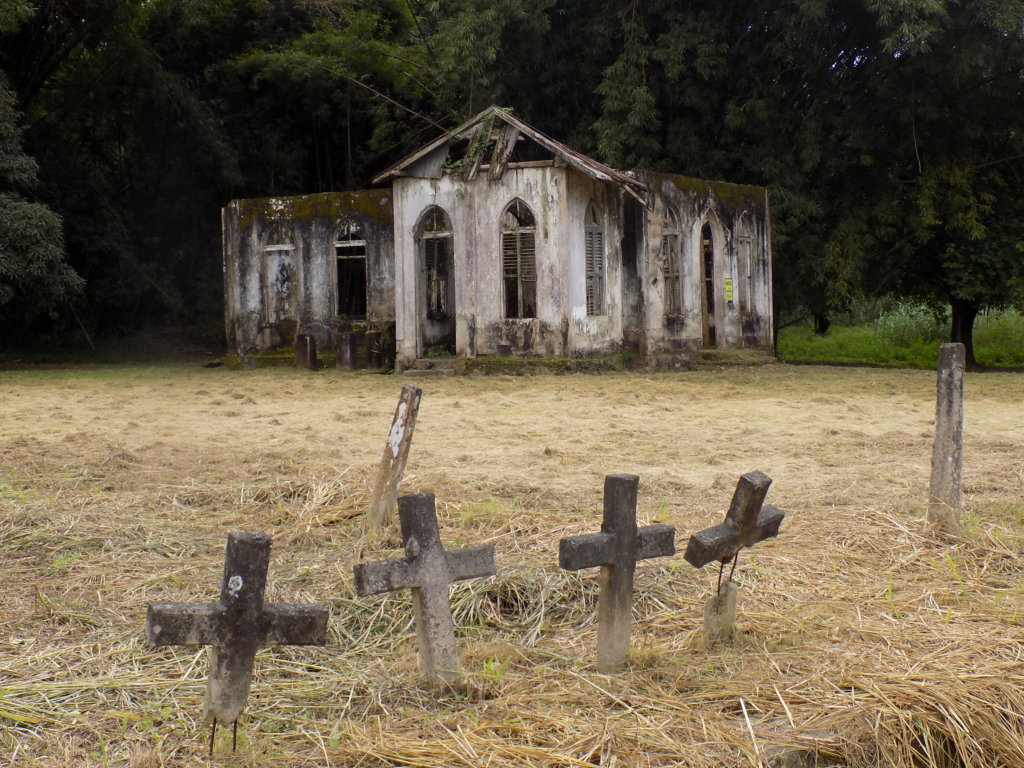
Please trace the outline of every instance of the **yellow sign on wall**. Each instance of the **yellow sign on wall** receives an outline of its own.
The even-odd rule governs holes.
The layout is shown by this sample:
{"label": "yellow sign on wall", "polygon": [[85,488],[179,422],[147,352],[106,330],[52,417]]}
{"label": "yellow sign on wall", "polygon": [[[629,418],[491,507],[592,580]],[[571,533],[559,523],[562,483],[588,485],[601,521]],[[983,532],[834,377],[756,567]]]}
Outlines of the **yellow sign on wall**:
{"label": "yellow sign on wall", "polygon": [[733,278],[725,278],[725,298],[728,303],[733,303]]}

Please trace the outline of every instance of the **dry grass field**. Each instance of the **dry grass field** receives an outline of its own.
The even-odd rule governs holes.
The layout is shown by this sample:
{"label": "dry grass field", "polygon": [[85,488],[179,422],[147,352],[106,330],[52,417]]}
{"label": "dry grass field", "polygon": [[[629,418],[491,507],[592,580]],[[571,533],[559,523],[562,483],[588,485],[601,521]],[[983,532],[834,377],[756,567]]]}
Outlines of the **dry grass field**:
{"label": "dry grass field", "polygon": [[[709,368],[686,374],[419,379],[424,395],[403,490],[434,490],[445,546],[494,543],[499,576],[461,583],[452,590],[465,682],[453,690],[431,691],[418,679],[409,594],[358,598],[352,588],[352,563],[400,555],[395,531],[381,544],[367,544],[360,528],[402,377],[284,371],[235,372],[187,366],[86,368],[0,373],[0,762],[20,766],[391,766],[540,767],[832,765],[837,766],[1024,767],[1024,375],[967,375],[964,533],[959,542],[941,542],[923,529],[936,381],[929,371],[774,366]],[[641,563],[636,580],[633,648],[627,670],[608,676],[594,671],[597,571],[566,573],[557,568],[558,538],[599,530],[603,475],[619,471],[639,474],[639,521],[673,523],[680,552],[691,533],[721,521],[739,475],[758,468],[775,479],[767,500],[788,513],[780,536],[741,555],[737,578],[742,585],[735,640],[708,648],[701,635],[701,613],[718,569],[693,570],[680,556]],[[327,603],[331,610],[328,647],[263,649],[233,754],[228,731],[220,730],[212,760],[202,717],[206,649],[146,647],[142,634],[148,601],[216,601],[228,530],[264,531],[274,537],[267,600]]]}

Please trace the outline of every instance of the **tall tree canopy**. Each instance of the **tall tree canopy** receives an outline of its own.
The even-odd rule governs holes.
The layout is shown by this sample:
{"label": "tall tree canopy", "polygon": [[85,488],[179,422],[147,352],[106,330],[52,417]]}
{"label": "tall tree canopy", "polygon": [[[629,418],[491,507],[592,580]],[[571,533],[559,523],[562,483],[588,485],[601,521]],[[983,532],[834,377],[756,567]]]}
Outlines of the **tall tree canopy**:
{"label": "tall tree canopy", "polygon": [[[26,332],[32,320],[66,303],[81,287],[81,279],[66,263],[60,218],[47,206],[32,199],[38,185],[38,165],[24,150],[22,140],[21,115],[17,108],[16,98],[4,74],[0,70],[0,312],[8,318],[8,329],[15,335]],[[0,34],[12,34],[31,15],[31,6],[6,0],[0,6]]]}

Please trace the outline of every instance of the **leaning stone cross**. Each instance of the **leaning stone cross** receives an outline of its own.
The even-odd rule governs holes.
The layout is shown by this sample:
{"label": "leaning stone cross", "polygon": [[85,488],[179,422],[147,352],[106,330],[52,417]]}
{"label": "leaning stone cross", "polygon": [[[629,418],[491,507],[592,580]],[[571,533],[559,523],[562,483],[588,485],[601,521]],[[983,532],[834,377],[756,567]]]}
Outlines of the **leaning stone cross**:
{"label": "leaning stone cross", "polygon": [[146,625],[146,641],[153,645],[211,645],[208,684],[205,701],[205,720],[212,723],[210,742],[211,754],[217,724],[233,723],[233,749],[237,738],[237,720],[246,702],[250,687],[256,649],[266,645],[325,645],[328,609],[321,605],[281,603],[264,604],[264,594],[272,538],[262,533],[232,532],[228,534],[223,581],[219,602],[209,604],[161,602],[149,603]]}
{"label": "leaning stone cross", "polygon": [[633,581],[637,560],[675,555],[674,541],[675,529],[669,525],[653,524],[638,528],[636,523],[638,476],[625,474],[605,476],[603,521],[600,533],[565,538],[560,541],[559,562],[561,568],[572,571],[600,566],[601,570],[598,609],[598,670],[609,671],[624,665],[630,644]]}
{"label": "leaning stone cross", "polygon": [[401,530],[405,549],[405,558],[355,564],[354,578],[357,594],[368,595],[408,588],[412,589],[420,669],[432,684],[452,683],[459,675],[459,662],[449,598],[449,586],[456,581],[496,574],[493,545],[483,545],[446,552],[440,540],[433,493],[421,493],[398,498],[398,507]]}
{"label": "leaning stone cross", "polygon": [[[740,551],[768,538],[777,536],[785,514],[774,507],[763,503],[772,480],[762,472],[757,471],[741,476],[724,522],[690,536],[684,558],[697,569],[715,560],[721,561],[717,592],[705,605],[705,630],[711,640],[731,634],[735,614],[737,588],[732,580]],[[722,577],[725,565],[731,560],[732,567],[723,592]]]}

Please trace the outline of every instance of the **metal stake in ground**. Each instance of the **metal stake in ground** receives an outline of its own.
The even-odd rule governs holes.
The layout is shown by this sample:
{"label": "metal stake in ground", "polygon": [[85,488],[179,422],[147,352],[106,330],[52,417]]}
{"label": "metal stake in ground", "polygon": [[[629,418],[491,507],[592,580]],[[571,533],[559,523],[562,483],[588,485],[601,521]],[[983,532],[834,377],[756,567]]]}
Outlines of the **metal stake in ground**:
{"label": "metal stake in ground", "polygon": [[928,521],[944,533],[953,534],[958,532],[962,506],[961,479],[962,475],[964,385],[965,347],[962,343],[950,343],[941,345],[938,366],[935,427],[929,497]]}
{"label": "metal stake in ground", "polygon": [[382,459],[380,468],[367,516],[367,528],[372,529],[380,529],[388,518],[393,516],[397,500],[397,496],[408,455],[414,430],[422,393],[421,389],[410,384],[405,384],[402,389]]}
{"label": "metal stake in ground", "polygon": [[354,578],[357,594],[368,595],[408,588],[412,589],[419,656],[421,670],[432,684],[450,683],[459,676],[459,663],[449,597],[449,587],[455,581],[494,575],[496,571],[492,544],[446,552],[440,540],[433,493],[422,493],[398,498],[399,515],[405,550],[405,558],[358,564],[354,566]]}
{"label": "metal stake in ground", "polygon": [[671,525],[655,524],[638,528],[636,523],[638,475],[606,475],[604,490],[604,511],[601,533],[565,538],[560,541],[559,554],[560,567],[569,571],[600,566],[601,570],[598,610],[598,670],[609,671],[624,665],[630,644],[633,580],[637,560],[675,555],[674,540],[675,530]]}
{"label": "metal stake in ground", "polygon": [[205,702],[205,721],[211,722],[210,751],[218,722],[233,725],[233,750],[236,744],[237,720],[246,702],[250,688],[255,652],[262,645],[325,645],[328,611],[327,606],[283,603],[263,604],[271,542],[271,537],[261,533],[232,532],[228,535],[222,588],[219,602],[210,604],[158,602],[149,604],[146,625],[146,641],[153,645],[211,645],[209,676]]}
{"label": "metal stake in ground", "polygon": [[[735,615],[736,587],[732,580],[740,550],[778,534],[784,513],[772,506],[763,503],[772,481],[766,474],[756,471],[742,476],[739,481],[724,522],[691,536],[684,557],[694,567],[699,568],[717,559],[721,562],[716,593],[705,605],[705,630],[711,640],[731,634]],[[723,592],[722,577],[725,565],[731,560],[732,566]]]}

